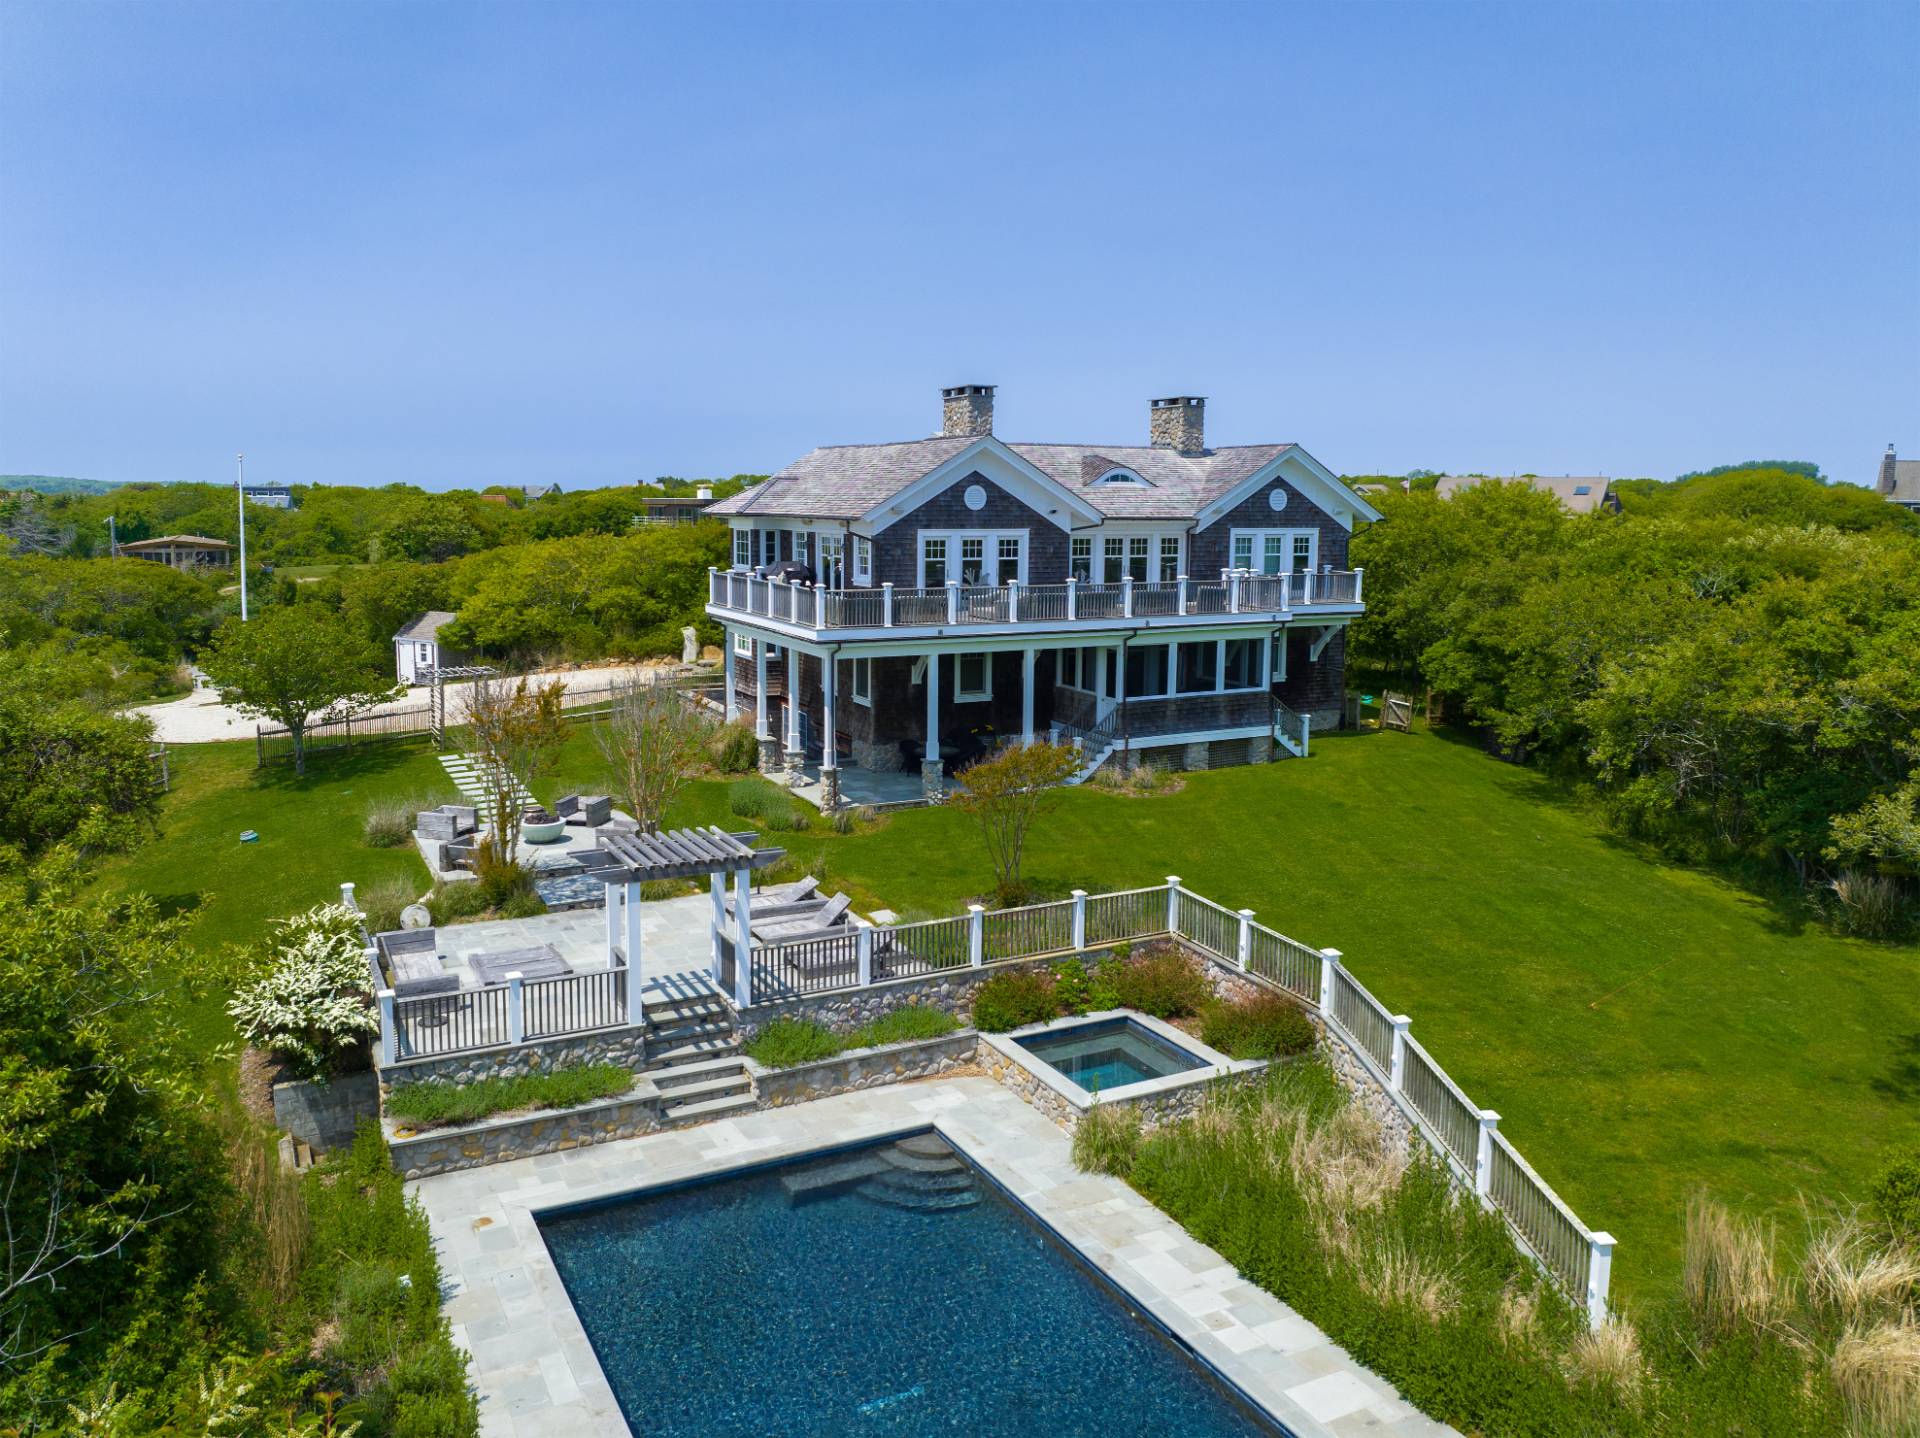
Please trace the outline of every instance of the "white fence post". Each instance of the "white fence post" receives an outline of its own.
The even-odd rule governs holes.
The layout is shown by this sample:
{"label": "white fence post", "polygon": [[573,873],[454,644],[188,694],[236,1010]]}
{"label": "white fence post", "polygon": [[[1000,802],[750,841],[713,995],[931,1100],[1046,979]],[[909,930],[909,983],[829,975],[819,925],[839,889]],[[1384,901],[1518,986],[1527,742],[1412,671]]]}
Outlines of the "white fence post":
{"label": "white fence post", "polygon": [[1179,915],[1180,876],[1172,875],[1166,877],[1168,896],[1167,919],[1167,928],[1170,935],[1177,935],[1179,931],[1178,923]]}
{"label": "white fence post", "polygon": [[509,1042],[516,1046],[525,1043],[525,1011],[524,976],[520,971],[508,973],[508,1012]]}
{"label": "white fence post", "polygon": [[1334,976],[1340,965],[1342,954],[1340,950],[1328,948],[1320,950],[1321,960],[1320,1008],[1323,1016],[1333,1018]]}
{"label": "white fence post", "polygon": [[[949,624],[957,623],[959,616],[959,588],[958,581],[950,579],[946,582],[947,594],[947,614]],[[928,662],[935,662],[932,658]]]}
{"label": "white fence post", "polygon": [[1361,602],[1364,573],[1364,567],[1354,569],[1354,589],[1353,602],[1357,605]]}
{"label": "white fence post", "polygon": [[1605,1324],[1608,1314],[1608,1297],[1612,1256],[1616,1241],[1613,1235],[1603,1231],[1594,1233],[1589,1237],[1589,1268],[1586,1294],[1588,1319],[1591,1327],[1597,1328]]}
{"label": "white fence post", "polygon": [[355,897],[355,884],[349,880],[340,885],[342,906],[349,910],[357,911],[358,907]]}
{"label": "white fence post", "polygon": [[1016,622],[1020,619],[1019,610],[1020,588],[1018,579],[1013,579],[1007,584],[1009,610],[1008,614],[1009,622]]}
{"label": "white fence post", "polygon": [[1123,617],[1132,618],[1134,613],[1134,582],[1132,574],[1123,575],[1122,583]]}
{"label": "white fence post", "polygon": [[984,906],[971,903],[968,907],[969,921],[969,961],[971,966],[977,968],[982,966],[984,955]]}
{"label": "white fence post", "polygon": [[395,1007],[396,995],[392,989],[381,989],[377,997],[379,1007],[382,1067],[392,1066],[397,1060],[397,1027]]}
{"label": "white fence post", "polygon": [[882,598],[882,605],[883,627],[893,627],[893,583],[889,581],[881,584]]}
{"label": "white fence post", "polygon": [[1241,572],[1236,570],[1230,573],[1228,580],[1228,607],[1230,613],[1239,613],[1241,606]]}
{"label": "white fence post", "polygon": [[1490,1109],[1480,1111],[1474,1180],[1475,1192],[1484,1199],[1490,1192],[1493,1146],[1493,1136],[1500,1120],[1499,1113]]}
{"label": "white fence post", "polygon": [[1244,972],[1249,968],[1251,948],[1253,910],[1249,908],[1238,909],[1238,925],[1236,954],[1239,968]]}
{"label": "white fence post", "polygon": [[1086,909],[1087,891],[1077,888],[1070,891],[1073,903],[1071,944],[1076,951],[1084,949],[1086,945]]}
{"label": "white fence post", "polygon": [[1177,609],[1179,613],[1184,615],[1188,609],[1188,576],[1183,573],[1177,576]]}
{"label": "white fence post", "polygon": [[1075,578],[1071,576],[1066,580],[1066,620],[1071,621],[1077,620],[1077,583]]}
{"label": "white fence post", "polygon": [[1394,1015],[1391,1019],[1393,1030],[1390,1069],[1390,1086],[1395,1091],[1403,1091],[1406,1053],[1406,1041],[1411,1022],[1410,1015]]}
{"label": "white fence post", "polygon": [[857,966],[857,985],[863,988],[872,984],[872,962],[873,930],[871,926],[863,925],[856,932]]}

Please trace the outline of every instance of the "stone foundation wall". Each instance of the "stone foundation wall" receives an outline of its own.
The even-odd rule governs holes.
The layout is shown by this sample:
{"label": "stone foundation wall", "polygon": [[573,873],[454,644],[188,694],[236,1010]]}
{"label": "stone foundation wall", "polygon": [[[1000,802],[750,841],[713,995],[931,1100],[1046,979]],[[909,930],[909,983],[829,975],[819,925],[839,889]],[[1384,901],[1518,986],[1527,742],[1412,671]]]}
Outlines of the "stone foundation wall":
{"label": "stone foundation wall", "polygon": [[351,1146],[359,1122],[379,1119],[381,1090],[376,1074],[369,1071],[342,1076],[326,1083],[290,1082],[273,1084],[272,1097],[275,1125],[318,1151]]}
{"label": "stone foundation wall", "polygon": [[1049,967],[1071,955],[1062,955],[1056,960],[955,967],[927,975],[890,981],[863,990],[838,992],[752,1006],[736,1013],[736,1028],[746,1040],[779,1019],[810,1020],[840,1031],[861,1026],[899,1008],[916,1004],[937,1008],[967,1022],[970,1018],[973,987],[998,974]]}
{"label": "stone foundation wall", "polygon": [[387,1134],[392,1166],[408,1180],[655,1132],[662,1127],[658,1095],[650,1081],[642,1081],[630,1095],[604,1100],[569,1110],[547,1111],[486,1120],[462,1126],[426,1130],[411,1134],[389,1122]]}
{"label": "stone foundation wall", "polygon": [[516,1048],[507,1046],[437,1057],[409,1060],[378,1070],[382,1092],[417,1082],[439,1082],[465,1085],[496,1077],[518,1077],[579,1065],[612,1063],[639,1073],[644,1067],[644,1046],[641,1028],[629,1027],[599,1033],[528,1042]]}
{"label": "stone foundation wall", "polygon": [[938,1038],[906,1042],[845,1053],[826,1060],[775,1070],[751,1064],[761,1107],[778,1107],[887,1084],[935,1077],[975,1063],[979,1038],[969,1029]]}
{"label": "stone foundation wall", "polygon": [[[979,1061],[991,1078],[1011,1090],[1070,1134],[1076,1130],[1083,1111],[1011,1055],[983,1041],[978,1046]],[[1265,1068],[1258,1070],[1220,1075],[1214,1079],[1135,1098],[1101,1099],[1103,1105],[1135,1109],[1140,1115],[1144,1132],[1191,1117],[1207,1099],[1224,1085],[1256,1081]]]}

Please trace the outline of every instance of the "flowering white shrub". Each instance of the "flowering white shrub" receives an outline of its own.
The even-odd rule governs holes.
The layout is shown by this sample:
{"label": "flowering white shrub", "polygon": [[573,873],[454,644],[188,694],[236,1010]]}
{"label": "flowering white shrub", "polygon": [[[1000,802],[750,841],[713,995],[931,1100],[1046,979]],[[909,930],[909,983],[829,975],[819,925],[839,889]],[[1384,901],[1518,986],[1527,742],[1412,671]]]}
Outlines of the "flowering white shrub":
{"label": "flowering white shrub", "polygon": [[325,1076],[335,1058],[378,1030],[378,1016],[371,1006],[370,982],[359,915],[341,905],[323,905],[274,922],[266,948],[267,966],[259,976],[241,987],[226,1007],[248,1039],[288,1059],[310,1076]]}

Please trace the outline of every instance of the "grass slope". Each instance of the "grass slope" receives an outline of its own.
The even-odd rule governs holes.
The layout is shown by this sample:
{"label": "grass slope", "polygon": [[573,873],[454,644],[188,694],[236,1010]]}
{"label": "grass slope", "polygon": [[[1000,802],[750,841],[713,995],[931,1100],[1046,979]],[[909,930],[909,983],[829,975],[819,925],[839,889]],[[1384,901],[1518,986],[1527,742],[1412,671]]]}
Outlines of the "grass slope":
{"label": "grass slope", "polygon": [[[1436,736],[1381,734],[1318,738],[1312,760],[1188,776],[1180,793],[1143,799],[1075,789],[1031,840],[1027,876],[1060,893],[1154,884],[1177,871],[1191,888],[1312,944],[1332,946],[1387,1005],[1412,1015],[1416,1034],[1584,1218],[1621,1239],[1617,1278],[1627,1292],[1665,1290],[1676,1276],[1685,1195],[1696,1186],[1794,1225],[1798,1194],[1857,1198],[1888,1145],[1920,1138],[1920,952],[1839,939],[1708,875],[1667,866],[1620,842],[1547,780]],[[317,758],[305,782],[280,769],[256,779],[250,746],[178,747],[164,842],[109,870],[110,883],[145,886],[178,902],[207,889],[193,932],[201,940],[254,937],[268,917],[333,896],[340,881],[422,870],[409,850],[371,851],[358,838],[365,804],[382,794],[452,793],[430,752],[414,745]],[[771,835],[831,885],[908,914],[950,913],[991,886],[978,838],[963,815],[939,809],[901,813],[872,833]],[[605,774],[588,734],[577,734],[542,796],[605,788]],[[692,785],[673,820],[741,827],[717,779]],[[262,832],[258,847],[236,841],[247,826]]]}

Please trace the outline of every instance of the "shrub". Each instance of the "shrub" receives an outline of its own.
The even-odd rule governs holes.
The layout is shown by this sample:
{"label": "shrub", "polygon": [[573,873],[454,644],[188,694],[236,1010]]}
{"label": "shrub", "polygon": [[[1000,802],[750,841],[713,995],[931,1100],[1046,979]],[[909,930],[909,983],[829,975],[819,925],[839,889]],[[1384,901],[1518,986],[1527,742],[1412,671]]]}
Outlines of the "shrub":
{"label": "shrub", "polygon": [[389,876],[357,891],[356,898],[369,931],[375,933],[393,931],[401,926],[401,911],[418,900],[418,885],[403,876]]}
{"label": "shrub", "polygon": [[365,960],[361,916],[341,905],[322,905],[271,924],[261,971],[239,989],[226,1008],[246,1037],[288,1060],[307,1077],[325,1077],[379,1027],[370,1001],[370,976]]}
{"label": "shrub", "polygon": [[728,801],[731,812],[739,816],[757,819],[764,830],[776,832],[805,830],[809,824],[809,809],[791,794],[756,776],[733,781],[728,786]]}
{"label": "shrub", "polygon": [[752,1058],[772,1069],[827,1059],[843,1051],[938,1037],[959,1029],[959,1021],[946,1012],[927,1005],[910,1004],[891,1011],[865,1025],[843,1034],[810,1020],[779,1019],[760,1031],[744,1048]]}
{"label": "shrub", "polygon": [[972,1018],[974,1026],[984,1032],[1003,1032],[1056,1017],[1060,1011],[1053,974],[1043,971],[1024,971],[996,975],[977,986],[973,993]]}
{"label": "shrub", "polygon": [[425,802],[409,797],[377,801],[368,808],[363,825],[363,839],[369,846],[379,848],[397,847],[406,844],[411,838],[417,815]]}
{"label": "shrub", "polygon": [[750,724],[743,720],[720,725],[709,742],[709,755],[715,769],[722,773],[745,774],[753,772],[757,767],[759,755],[757,739]]}
{"label": "shrub", "polygon": [[1284,996],[1263,992],[1244,999],[1208,1004],[1203,1011],[1201,1041],[1237,1059],[1270,1059],[1307,1052],[1315,1046],[1318,1032],[1298,1005]]}
{"label": "shrub", "polygon": [[594,1064],[555,1069],[541,1074],[489,1079],[466,1085],[426,1082],[392,1088],[385,1103],[387,1111],[398,1118],[425,1125],[467,1123],[496,1113],[525,1108],[549,1109],[570,1107],[630,1091],[634,1076],[616,1064]]}
{"label": "shrub", "polygon": [[427,897],[426,904],[435,925],[445,925],[465,919],[477,918],[487,913],[491,906],[488,896],[480,883],[476,881],[457,880],[439,882]]}
{"label": "shrub", "polygon": [[1212,993],[1203,973],[1186,954],[1169,948],[1119,968],[1114,979],[1121,1005],[1163,1019],[1186,1017],[1199,1013],[1211,999]]}
{"label": "shrub", "polygon": [[1090,974],[1082,960],[1072,959],[1060,964],[1054,970],[1056,1000],[1061,1011],[1083,1014],[1119,1007],[1118,986],[1119,963],[1110,958],[1102,961]]}
{"label": "shrub", "polygon": [[1096,1101],[1080,1119],[1073,1138],[1072,1159],[1081,1171],[1104,1173],[1124,1178],[1131,1171],[1141,1138],[1141,1119],[1138,1110],[1130,1105],[1107,1104]]}
{"label": "shrub", "polygon": [[1849,869],[1842,871],[1827,885],[1833,896],[1833,917],[1841,931],[1860,938],[1886,940],[1898,938],[1908,929],[1910,914],[1906,895],[1899,881],[1889,876]]}
{"label": "shrub", "polygon": [[1761,1220],[1739,1218],[1722,1206],[1698,1194],[1687,1203],[1683,1279],[1686,1302],[1697,1330],[1711,1341],[1743,1330],[1758,1331],[1772,1327],[1785,1294],[1775,1261],[1775,1234],[1771,1225]]}
{"label": "shrub", "polygon": [[764,1027],[745,1045],[745,1053],[768,1068],[782,1068],[832,1057],[841,1050],[841,1041],[829,1028],[815,1021],[782,1018]]}
{"label": "shrub", "polygon": [[858,1029],[849,1035],[844,1047],[849,1049],[936,1038],[955,1031],[960,1027],[959,1020],[945,1011],[924,1004],[908,1004],[890,1011]]}
{"label": "shrub", "polygon": [[1874,1214],[1898,1242],[1920,1243],[1920,1147],[1915,1147],[1893,1158],[1874,1180],[1870,1193],[1870,1200]]}

